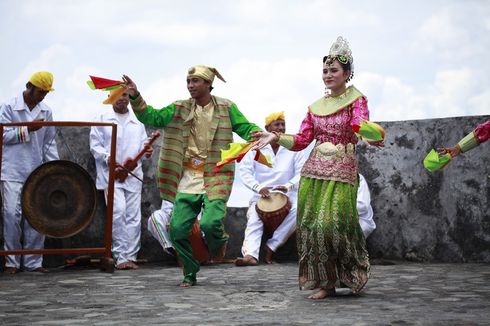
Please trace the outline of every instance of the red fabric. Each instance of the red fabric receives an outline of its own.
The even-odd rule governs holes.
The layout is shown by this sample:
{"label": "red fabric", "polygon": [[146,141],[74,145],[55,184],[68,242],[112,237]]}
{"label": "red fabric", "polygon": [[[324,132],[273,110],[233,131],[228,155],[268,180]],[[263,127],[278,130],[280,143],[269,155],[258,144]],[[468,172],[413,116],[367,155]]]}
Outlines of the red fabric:
{"label": "red fabric", "polygon": [[99,77],[91,76],[89,76],[97,89],[102,89],[113,86],[119,85],[125,83],[122,81],[112,80]]}

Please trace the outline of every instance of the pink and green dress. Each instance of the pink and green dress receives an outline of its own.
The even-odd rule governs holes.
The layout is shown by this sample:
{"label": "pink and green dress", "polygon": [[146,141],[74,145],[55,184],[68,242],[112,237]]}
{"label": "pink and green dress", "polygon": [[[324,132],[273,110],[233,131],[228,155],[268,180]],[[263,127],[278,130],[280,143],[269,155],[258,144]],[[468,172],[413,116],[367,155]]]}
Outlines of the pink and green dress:
{"label": "pink and green dress", "polygon": [[294,135],[280,135],[279,142],[282,146],[294,151],[304,150],[314,139],[316,144],[302,170],[298,196],[297,235],[297,246],[299,258],[299,284],[301,289],[348,287],[358,293],[368,281],[370,266],[365,240],[359,223],[356,205],[358,169],[356,154],[356,145],[358,139],[355,133],[359,128],[361,121],[369,119],[367,99],[351,85],[345,93],[337,97],[323,97],[311,105],[298,133]]}

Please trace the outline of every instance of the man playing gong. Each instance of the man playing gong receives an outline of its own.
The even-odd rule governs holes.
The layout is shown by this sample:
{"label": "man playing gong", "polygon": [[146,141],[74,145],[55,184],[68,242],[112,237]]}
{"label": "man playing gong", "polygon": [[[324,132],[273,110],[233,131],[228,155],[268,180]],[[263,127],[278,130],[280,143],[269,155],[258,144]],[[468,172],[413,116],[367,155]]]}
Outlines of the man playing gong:
{"label": "man playing gong", "polygon": [[[264,224],[256,211],[257,201],[261,198],[271,198],[271,193],[279,191],[287,195],[291,205],[289,213],[285,207],[281,210],[286,216],[282,222],[273,233],[271,238],[267,240],[265,247],[265,261],[270,265],[273,261],[273,255],[280,246],[284,244],[296,228],[296,200],[300,171],[306,159],[305,151],[295,152],[289,151],[276,143],[272,143],[261,150],[264,155],[268,155],[271,159],[273,167],[270,168],[254,160],[255,152],[249,152],[240,163],[240,174],[242,182],[255,193],[251,200],[247,215],[247,223],[242,250],[243,258],[239,258],[234,262],[238,266],[253,266],[258,264],[261,241],[264,229]],[[284,112],[275,112],[265,118],[265,127],[268,132],[284,133],[286,128]],[[281,211],[280,207],[276,210]]]}
{"label": "man playing gong", "polygon": [[[27,249],[43,249],[45,236],[34,229],[26,219],[22,224],[21,194],[24,183],[33,170],[43,163],[59,159],[55,139],[55,127],[29,126],[15,126],[13,127],[5,127],[3,133],[3,150],[1,178],[2,208],[4,227],[4,244],[5,250]],[[53,76],[50,72],[42,71],[33,74],[26,85],[26,89],[16,97],[0,105],[0,123],[8,123],[42,121],[52,121],[52,111],[43,101],[46,95],[53,90]],[[23,270],[45,273],[49,271],[42,266],[42,255],[37,254],[33,255],[23,255]],[[21,270],[21,260],[19,255],[8,255],[6,259],[4,272],[8,274],[15,274]]]}

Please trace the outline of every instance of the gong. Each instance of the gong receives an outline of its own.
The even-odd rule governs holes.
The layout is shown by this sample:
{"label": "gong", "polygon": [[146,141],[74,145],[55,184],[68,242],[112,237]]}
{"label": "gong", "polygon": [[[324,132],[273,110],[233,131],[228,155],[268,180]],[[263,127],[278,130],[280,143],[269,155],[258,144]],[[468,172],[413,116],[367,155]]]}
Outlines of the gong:
{"label": "gong", "polygon": [[21,201],[23,214],[33,228],[47,236],[57,238],[63,238],[72,236],[83,230],[92,220],[95,214],[97,193],[95,185],[89,173],[79,165],[71,161],[61,160],[57,160],[44,163],[35,169],[28,177],[22,189]]}

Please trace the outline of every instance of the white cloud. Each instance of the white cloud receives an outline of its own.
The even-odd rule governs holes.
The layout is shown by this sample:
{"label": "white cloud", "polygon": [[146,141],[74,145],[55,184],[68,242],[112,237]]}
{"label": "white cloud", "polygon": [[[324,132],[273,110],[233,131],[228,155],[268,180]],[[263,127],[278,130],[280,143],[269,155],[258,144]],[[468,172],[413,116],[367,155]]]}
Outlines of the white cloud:
{"label": "white cloud", "polygon": [[[29,79],[33,72],[40,71],[49,71],[53,72],[56,79],[55,67],[59,66],[59,61],[60,61],[71,53],[70,49],[68,47],[61,44],[54,44],[41,51],[37,56],[35,55],[33,60],[25,65],[25,68],[21,72],[19,76],[15,79],[12,86],[18,88],[22,88]],[[56,80],[53,82],[56,83]]]}
{"label": "white cloud", "polygon": [[468,102],[469,106],[470,104],[472,114],[479,115],[486,115],[490,114],[490,87],[486,89],[486,90],[479,94],[473,94],[475,95],[469,97]]}
{"label": "white cloud", "polygon": [[437,73],[432,81],[426,84],[411,85],[404,83],[398,78],[391,76],[384,76],[372,73],[361,73],[356,80],[356,86],[368,97],[371,116],[372,120],[382,121],[422,119],[484,114],[489,114],[488,106],[483,105],[490,93],[489,88],[482,78],[478,78],[480,74],[468,68],[463,68],[458,70],[444,70]]}
{"label": "white cloud", "polygon": [[490,6],[484,1],[479,2],[474,2],[470,5],[466,2],[457,2],[451,3],[432,14],[418,29],[418,38],[414,41],[413,46],[414,50],[420,53],[426,53],[441,60],[457,63],[465,60],[480,61],[478,57],[482,56],[486,57],[490,42],[487,36],[489,27],[488,20],[490,13]]}

